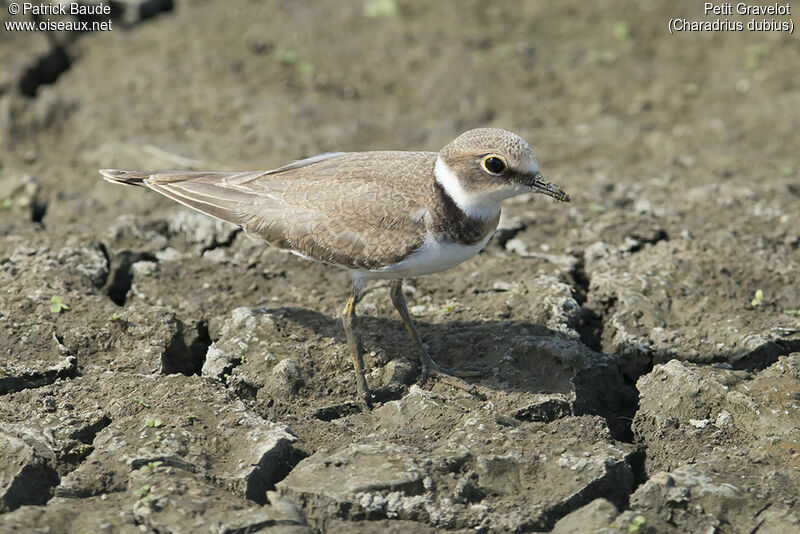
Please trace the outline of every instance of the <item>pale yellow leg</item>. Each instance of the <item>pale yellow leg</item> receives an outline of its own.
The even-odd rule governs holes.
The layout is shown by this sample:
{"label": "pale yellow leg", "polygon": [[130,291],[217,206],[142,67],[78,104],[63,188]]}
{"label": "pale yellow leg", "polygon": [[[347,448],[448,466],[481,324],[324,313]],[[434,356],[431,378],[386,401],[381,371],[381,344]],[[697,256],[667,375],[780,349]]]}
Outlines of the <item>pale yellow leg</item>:
{"label": "pale yellow leg", "polygon": [[360,296],[358,288],[355,285],[342,314],[342,321],[346,336],[355,372],[358,393],[365,405],[367,409],[371,408],[371,393],[367,384],[364,373],[364,364],[361,345],[358,338],[355,333],[353,324],[356,317],[355,310],[357,304]]}
{"label": "pale yellow leg", "polygon": [[[475,393],[475,387],[456,377],[456,373],[443,369],[431,358],[426,349],[415,325],[410,316],[402,289],[402,280],[396,280],[391,282],[390,294],[393,304],[400,315],[420,355],[422,367],[422,373],[421,382],[429,377],[433,377],[460,389]],[[458,373],[459,376],[468,377],[477,377],[482,375],[480,373],[470,372]]]}

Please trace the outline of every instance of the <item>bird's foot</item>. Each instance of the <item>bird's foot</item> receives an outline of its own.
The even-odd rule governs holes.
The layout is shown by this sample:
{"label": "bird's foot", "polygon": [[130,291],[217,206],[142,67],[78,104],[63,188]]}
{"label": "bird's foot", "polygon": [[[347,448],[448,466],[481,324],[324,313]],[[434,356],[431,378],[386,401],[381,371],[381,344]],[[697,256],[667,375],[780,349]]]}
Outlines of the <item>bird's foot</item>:
{"label": "bird's foot", "polygon": [[357,391],[357,399],[363,411],[371,411],[376,401],[380,402],[375,391],[371,389],[366,385],[366,381],[363,382],[359,381]]}
{"label": "bird's foot", "polygon": [[482,378],[486,376],[484,372],[476,370],[446,370],[440,367],[439,366],[439,371],[451,376],[461,378]]}

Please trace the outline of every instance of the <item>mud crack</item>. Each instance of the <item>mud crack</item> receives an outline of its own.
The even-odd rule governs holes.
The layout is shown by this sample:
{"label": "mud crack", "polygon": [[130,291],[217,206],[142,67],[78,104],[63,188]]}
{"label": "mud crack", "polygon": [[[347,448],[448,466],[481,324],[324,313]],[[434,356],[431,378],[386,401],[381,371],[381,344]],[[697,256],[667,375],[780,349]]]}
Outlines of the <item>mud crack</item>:
{"label": "mud crack", "polygon": [[35,97],[40,86],[52,84],[58,79],[61,74],[70,68],[72,62],[66,48],[60,45],[56,44],[45,54],[39,57],[36,62],[25,70],[19,80],[18,87],[21,94],[30,97]]}
{"label": "mud crack", "polygon": [[133,278],[132,267],[134,263],[141,261],[149,261],[158,262],[157,258],[152,254],[145,252],[133,252],[126,250],[117,254],[109,261],[110,273],[109,280],[106,289],[106,293],[111,300],[119,306],[123,306],[127,299],[127,295],[132,285]]}

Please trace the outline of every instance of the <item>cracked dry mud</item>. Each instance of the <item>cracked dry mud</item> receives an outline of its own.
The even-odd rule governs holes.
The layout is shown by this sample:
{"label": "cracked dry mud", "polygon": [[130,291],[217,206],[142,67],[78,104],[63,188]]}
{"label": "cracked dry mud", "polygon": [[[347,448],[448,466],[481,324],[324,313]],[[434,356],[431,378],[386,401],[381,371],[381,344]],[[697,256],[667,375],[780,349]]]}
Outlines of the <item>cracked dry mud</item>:
{"label": "cracked dry mud", "polygon": [[[800,530],[800,398],[800,183],[796,133],[800,110],[796,36],[757,32],[668,35],[670,17],[702,18],[702,3],[546,2],[507,3],[467,2],[198,2],[116,2],[113,32],[47,36],[41,33],[0,32],[0,532],[613,532],[791,533]],[[546,176],[572,194],[567,207],[540,196],[509,200],[498,232],[482,254],[450,271],[405,283],[410,308],[432,355],[445,367],[483,372],[474,382],[485,401],[434,382],[418,386],[415,353],[381,283],[358,306],[370,384],[382,388],[384,402],[364,413],[354,399],[355,382],[338,316],[350,286],[346,273],[292,256],[146,191],[103,184],[97,168],[272,168],[293,159],[333,150],[437,149],[466,128],[489,125],[511,129],[532,142]]]}

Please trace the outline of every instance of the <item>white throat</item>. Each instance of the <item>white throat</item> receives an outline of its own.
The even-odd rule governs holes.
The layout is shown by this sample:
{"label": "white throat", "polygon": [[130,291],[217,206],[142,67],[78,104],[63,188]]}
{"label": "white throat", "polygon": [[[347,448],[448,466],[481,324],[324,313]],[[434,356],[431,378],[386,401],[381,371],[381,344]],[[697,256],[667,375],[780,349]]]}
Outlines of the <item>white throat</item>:
{"label": "white throat", "polygon": [[440,157],[437,157],[434,169],[435,179],[460,209],[470,217],[490,220],[496,217],[500,211],[503,200],[531,190],[522,184],[510,184],[505,188],[483,193],[472,193],[465,190],[459,178]]}

